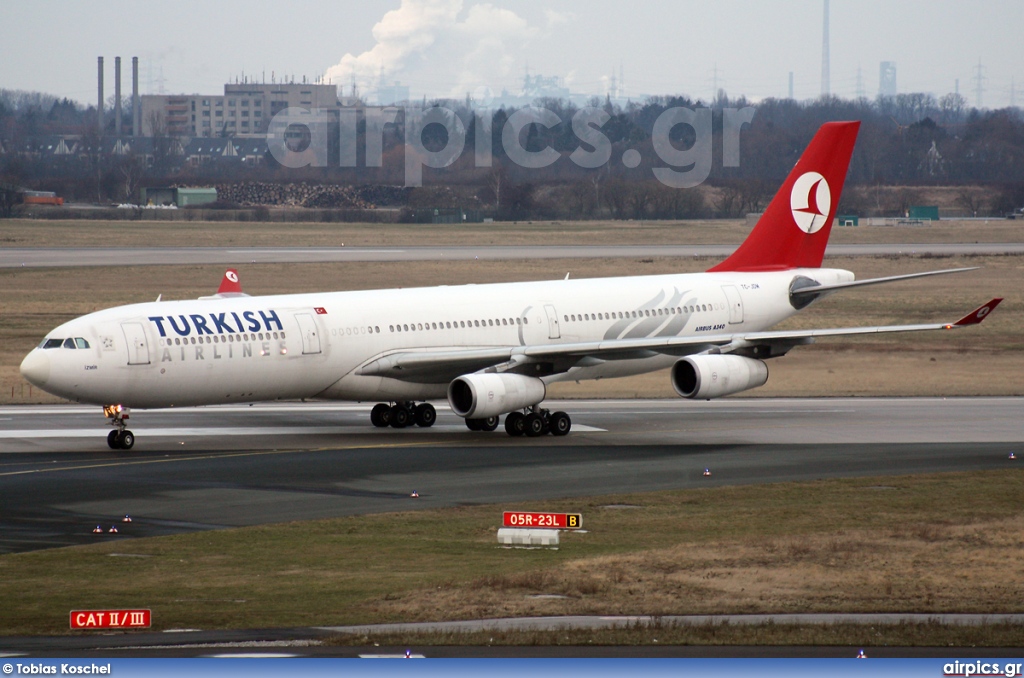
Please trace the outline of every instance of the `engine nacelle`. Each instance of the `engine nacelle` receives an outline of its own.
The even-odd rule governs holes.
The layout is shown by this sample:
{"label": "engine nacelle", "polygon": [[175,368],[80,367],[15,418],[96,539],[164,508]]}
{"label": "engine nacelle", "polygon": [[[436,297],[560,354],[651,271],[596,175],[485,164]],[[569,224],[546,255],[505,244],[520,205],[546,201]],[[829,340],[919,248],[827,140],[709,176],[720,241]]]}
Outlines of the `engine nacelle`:
{"label": "engine nacelle", "polygon": [[709,399],[732,394],[764,385],[768,377],[767,365],[759,360],[733,355],[698,355],[685,357],[674,364],[671,371],[672,386],[680,396],[693,399]]}
{"label": "engine nacelle", "polygon": [[452,381],[448,388],[448,401],[454,413],[461,417],[477,419],[495,416],[532,406],[544,400],[546,393],[546,386],[539,378],[510,373],[483,373],[463,375]]}

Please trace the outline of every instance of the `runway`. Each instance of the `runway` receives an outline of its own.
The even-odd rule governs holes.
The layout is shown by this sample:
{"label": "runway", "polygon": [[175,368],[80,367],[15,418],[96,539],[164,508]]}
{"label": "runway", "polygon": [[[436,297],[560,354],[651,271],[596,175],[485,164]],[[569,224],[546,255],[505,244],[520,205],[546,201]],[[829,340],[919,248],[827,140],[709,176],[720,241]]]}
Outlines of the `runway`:
{"label": "runway", "polygon": [[[705,402],[680,400],[568,401],[547,403],[572,414],[574,430],[566,438],[511,439],[501,429],[491,433],[471,433],[445,408],[438,408],[438,422],[432,429],[375,429],[368,424],[369,405],[298,403],[132,412],[130,424],[138,439],[132,452],[110,451],[104,442],[107,429],[99,408],[78,406],[0,407],[0,553],[257,524],[466,504],[521,502],[552,498],[811,479],[1013,468],[1024,461],[1024,398],[907,399],[738,399]],[[1008,460],[1012,451],[1022,460]],[[131,524],[119,522],[128,513]],[[91,533],[98,524],[105,533]]]}
{"label": "runway", "polygon": [[[149,265],[275,263],[429,261],[565,259],[602,258],[705,257],[722,258],[732,253],[738,245],[708,245],[592,246],[578,245],[499,246],[367,247],[144,247],[50,248],[0,248],[0,268],[33,267],[70,267],[123,265],[126,261],[136,265]],[[926,244],[883,244],[829,245],[825,256],[893,256],[897,255],[942,256],[1024,254],[1024,243],[930,243]]]}

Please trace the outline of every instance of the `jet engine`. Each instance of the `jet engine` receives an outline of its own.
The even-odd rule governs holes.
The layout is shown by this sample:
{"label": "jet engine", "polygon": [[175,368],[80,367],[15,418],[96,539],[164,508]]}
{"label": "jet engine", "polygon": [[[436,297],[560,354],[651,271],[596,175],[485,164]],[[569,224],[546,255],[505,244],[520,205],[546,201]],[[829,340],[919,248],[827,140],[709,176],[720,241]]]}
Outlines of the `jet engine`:
{"label": "jet engine", "polygon": [[675,363],[671,371],[672,386],[680,396],[693,399],[709,399],[732,394],[758,387],[766,383],[768,376],[767,364],[759,360],[733,355],[697,355],[683,358]]}
{"label": "jet engine", "polygon": [[448,388],[448,401],[454,413],[468,419],[480,419],[496,416],[535,405],[543,400],[546,394],[546,386],[539,378],[510,373],[481,373],[460,376],[451,382]]}

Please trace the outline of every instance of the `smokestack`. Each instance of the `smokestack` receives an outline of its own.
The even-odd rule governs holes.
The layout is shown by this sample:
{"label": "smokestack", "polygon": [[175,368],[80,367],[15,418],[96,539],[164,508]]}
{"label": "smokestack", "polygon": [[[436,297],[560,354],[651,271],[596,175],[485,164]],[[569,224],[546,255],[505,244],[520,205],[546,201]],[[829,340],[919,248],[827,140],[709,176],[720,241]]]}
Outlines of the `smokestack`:
{"label": "smokestack", "polygon": [[98,90],[97,113],[98,134],[102,135],[104,127],[103,122],[104,100],[104,87],[103,83],[104,69],[104,59],[101,55],[98,59]]}
{"label": "smokestack", "polygon": [[133,136],[142,136],[141,125],[141,113],[138,80],[139,80],[138,57],[132,57],[132,103],[133,121],[132,128]]}
{"label": "smokestack", "polygon": [[824,0],[823,29],[822,65],[821,82],[821,93],[822,97],[830,95],[830,52],[829,43],[829,0]]}
{"label": "smokestack", "polygon": [[116,55],[115,60],[115,134],[120,137],[122,129],[122,113],[121,90],[121,57]]}

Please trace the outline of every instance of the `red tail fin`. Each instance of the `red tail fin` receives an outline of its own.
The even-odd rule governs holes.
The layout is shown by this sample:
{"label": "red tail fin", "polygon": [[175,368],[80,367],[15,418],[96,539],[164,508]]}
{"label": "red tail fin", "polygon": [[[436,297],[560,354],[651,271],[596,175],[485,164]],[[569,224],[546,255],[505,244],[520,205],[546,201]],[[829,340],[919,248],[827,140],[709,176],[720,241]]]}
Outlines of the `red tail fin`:
{"label": "red tail fin", "polygon": [[241,294],[242,290],[238,273],[236,269],[228,269],[225,274],[217,291],[217,294]]}
{"label": "red tail fin", "polygon": [[825,123],[819,130],[747,238],[729,258],[709,270],[713,271],[741,271],[782,270],[801,267],[820,268],[860,124],[856,121]]}

